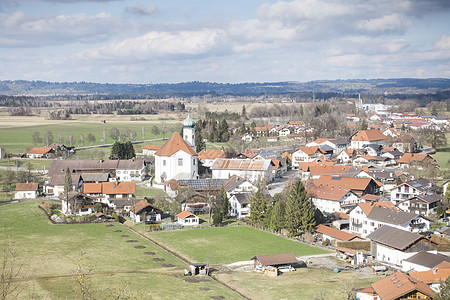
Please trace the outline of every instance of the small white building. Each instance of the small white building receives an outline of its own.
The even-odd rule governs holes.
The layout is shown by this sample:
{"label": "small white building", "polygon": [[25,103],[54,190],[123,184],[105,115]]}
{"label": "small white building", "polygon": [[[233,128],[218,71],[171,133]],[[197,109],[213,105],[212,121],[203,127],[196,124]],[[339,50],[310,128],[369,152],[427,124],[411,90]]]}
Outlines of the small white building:
{"label": "small white building", "polygon": [[37,183],[17,183],[16,186],[15,195],[15,199],[34,199],[37,197],[39,190],[39,184]]}
{"label": "small white building", "polygon": [[370,130],[362,130],[353,135],[351,139],[351,148],[359,150],[364,148],[365,145],[373,144],[382,145],[384,145],[383,144],[387,138],[380,130],[376,129],[372,129]]}
{"label": "small white building", "polygon": [[183,226],[192,226],[199,225],[199,217],[194,214],[186,210],[181,212],[176,215],[177,219],[177,222]]}

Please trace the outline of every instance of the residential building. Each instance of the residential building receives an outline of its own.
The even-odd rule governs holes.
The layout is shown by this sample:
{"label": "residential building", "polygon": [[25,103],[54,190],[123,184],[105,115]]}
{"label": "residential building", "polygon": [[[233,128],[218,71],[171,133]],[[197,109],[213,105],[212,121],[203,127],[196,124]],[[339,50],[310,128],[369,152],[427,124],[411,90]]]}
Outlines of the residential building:
{"label": "residential building", "polygon": [[300,162],[310,162],[316,159],[320,156],[326,154],[326,151],[322,150],[320,147],[316,146],[312,147],[299,147],[296,151],[292,153],[292,169],[293,169],[297,170]]}
{"label": "residential building", "polygon": [[432,193],[435,193],[438,187],[425,179],[421,178],[419,179],[413,180],[399,184],[390,190],[390,199],[395,205],[402,201],[413,197],[417,195],[424,195]]}
{"label": "residential building", "polygon": [[143,221],[145,222],[148,221],[152,221],[156,222],[161,220],[161,216],[162,210],[146,201],[147,200],[140,200],[140,201],[136,203],[137,204],[131,206],[130,211],[130,217],[134,222],[139,223]]}
{"label": "residential building", "polygon": [[39,193],[39,184],[37,183],[18,183],[16,184],[15,195],[14,199],[36,199]]}
{"label": "residential building", "polygon": [[450,257],[443,254],[421,251],[414,255],[404,260],[402,264],[402,272],[409,272],[414,271],[419,272],[424,271],[428,271],[433,269],[444,262],[450,267]]}
{"label": "residential building", "polygon": [[409,272],[410,276],[427,284],[432,290],[436,292],[440,292],[440,284],[446,280],[450,275],[450,263],[444,262],[429,270],[416,272],[418,271]]}
{"label": "residential building", "polygon": [[194,214],[186,210],[181,212],[176,215],[177,221],[180,225],[185,226],[194,226],[199,225],[199,217]]}
{"label": "residential building", "polygon": [[230,196],[229,201],[231,209],[230,211],[230,215],[231,217],[240,218],[246,217],[250,215],[250,200],[252,196],[252,194],[248,193],[235,193]]}
{"label": "residential building", "polygon": [[338,242],[343,242],[356,241],[361,240],[358,236],[327,226],[320,224],[315,228],[315,232],[321,235],[323,242],[327,239],[330,241],[331,245],[336,246],[338,245]]}
{"label": "residential building", "polygon": [[396,162],[403,168],[408,168],[411,166],[416,166],[420,168],[431,166],[434,167],[438,166],[436,160],[431,157],[431,156],[427,154],[417,153],[406,153]]}
{"label": "residential building", "polygon": [[29,158],[35,159],[36,158],[48,158],[53,152],[54,154],[54,150],[51,148],[34,147],[29,151],[25,155]]}
{"label": "residential building", "polygon": [[414,277],[400,272],[397,272],[376,282],[365,288],[357,290],[356,298],[360,300],[389,300],[412,299],[417,299],[432,300],[435,293],[428,285]]}
{"label": "residential building", "polygon": [[144,146],[140,148],[143,150],[143,155],[146,156],[154,156],[154,154],[162,147],[159,145],[144,145]]}
{"label": "residential building", "polygon": [[[65,181],[65,174],[57,174],[59,175],[54,175],[49,178],[45,183],[44,191],[46,195],[57,196],[62,195],[64,191]],[[71,174],[72,188],[73,191],[77,191],[81,188],[83,184],[83,180],[80,174]]]}
{"label": "residential building", "polygon": [[348,163],[352,161],[357,155],[357,151],[354,149],[343,149],[337,156],[336,158],[339,163]]}
{"label": "residential building", "polygon": [[103,182],[99,183],[83,183],[83,193],[91,197],[94,197],[99,202],[107,204],[109,207],[116,208],[114,201],[117,199],[130,199],[134,197],[136,192],[135,182]]}
{"label": "residential building", "polygon": [[435,250],[436,244],[424,236],[389,226],[384,225],[367,236],[367,238],[371,240],[371,254],[376,260],[401,267],[403,261],[420,251],[428,251]]}
{"label": "residential building", "polygon": [[374,144],[383,145],[384,143],[387,138],[380,130],[376,129],[369,129],[367,130],[363,130],[359,131],[351,137],[351,144],[350,148],[360,150],[361,148],[362,150],[365,145]]}
{"label": "residential building", "polygon": [[427,219],[417,214],[406,212],[396,209],[392,209],[392,204],[388,204],[389,202],[382,202],[368,203],[361,203],[354,209],[350,213],[351,222],[350,227],[351,232],[359,234],[363,237],[365,237],[384,225],[386,225],[407,231],[419,233],[420,232],[428,231],[430,227],[430,221]]}
{"label": "residential building", "polygon": [[426,193],[428,194],[417,195],[399,202],[396,206],[400,209],[405,211],[423,215],[426,216],[436,212],[436,209],[442,201],[442,196],[434,193]]}
{"label": "residential building", "polygon": [[316,187],[307,187],[308,195],[311,199],[315,207],[319,209],[321,212],[330,214],[336,212],[346,212],[358,204],[359,200],[358,196],[349,189],[342,189],[331,187],[324,186],[320,187],[314,186]]}
{"label": "residential building", "polygon": [[[68,194],[68,202],[66,198],[62,193],[60,196],[62,207],[61,205],[61,210],[63,214],[68,215],[88,215],[94,213],[94,209],[95,197],[91,197],[77,191],[70,191]],[[74,205],[75,209],[72,207]]]}
{"label": "residential building", "polygon": [[308,186],[314,186],[317,188],[324,187],[328,187],[335,190],[350,190],[359,197],[365,194],[372,194],[376,195],[380,192],[381,183],[377,182],[371,178],[345,177],[323,175],[319,178],[308,182]]}

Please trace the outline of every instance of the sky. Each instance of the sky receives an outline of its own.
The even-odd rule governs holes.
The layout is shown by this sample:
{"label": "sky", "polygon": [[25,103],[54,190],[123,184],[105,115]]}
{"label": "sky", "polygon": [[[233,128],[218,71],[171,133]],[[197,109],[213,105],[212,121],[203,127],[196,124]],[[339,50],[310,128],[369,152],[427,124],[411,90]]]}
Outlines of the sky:
{"label": "sky", "polygon": [[124,0],[0,0],[0,80],[35,80],[63,82],[81,81],[105,83],[170,83],[200,81],[228,83],[325,80],[344,79],[402,78],[450,78],[450,0],[294,0],[290,1],[250,0],[166,0],[162,1]]}

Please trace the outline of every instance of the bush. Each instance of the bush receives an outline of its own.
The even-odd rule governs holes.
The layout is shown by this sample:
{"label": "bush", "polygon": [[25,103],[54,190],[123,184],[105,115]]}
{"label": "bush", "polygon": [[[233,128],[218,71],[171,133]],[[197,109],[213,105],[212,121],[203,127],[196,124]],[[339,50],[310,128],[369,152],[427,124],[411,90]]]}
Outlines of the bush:
{"label": "bush", "polygon": [[322,242],[323,247],[324,246],[330,246],[331,244],[330,240],[327,238]]}

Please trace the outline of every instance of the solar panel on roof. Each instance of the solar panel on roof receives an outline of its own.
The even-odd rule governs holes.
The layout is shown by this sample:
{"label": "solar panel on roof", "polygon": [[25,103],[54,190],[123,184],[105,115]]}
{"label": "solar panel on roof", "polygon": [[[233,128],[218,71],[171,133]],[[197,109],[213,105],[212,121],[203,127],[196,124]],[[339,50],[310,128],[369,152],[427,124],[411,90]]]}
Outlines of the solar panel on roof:
{"label": "solar panel on roof", "polygon": [[341,177],[332,177],[331,180],[341,180]]}
{"label": "solar panel on roof", "polygon": [[417,188],[423,185],[420,184],[418,183],[414,184],[413,183],[413,187]]}

